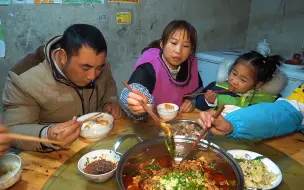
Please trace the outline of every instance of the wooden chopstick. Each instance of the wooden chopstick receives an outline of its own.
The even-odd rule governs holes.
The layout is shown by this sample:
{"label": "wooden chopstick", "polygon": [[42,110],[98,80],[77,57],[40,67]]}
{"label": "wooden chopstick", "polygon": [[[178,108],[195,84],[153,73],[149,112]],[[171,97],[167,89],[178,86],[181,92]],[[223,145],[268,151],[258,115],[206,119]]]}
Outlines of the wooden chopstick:
{"label": "wooden chopstick", "polygon": [[[103,116],[103,114],[101,113],[97,113],[93,115],[86,119],[82,121],[77,121],[81,123],[82,123],[82,124],[92,120],[95,119],[96,119]],[[58,132],[61,133],[66,130],[65,128],[63,129],[59,129]]]}
{"label": "wooden chopstick", "polygon": [[[182,163],[188,156],[196,147],[202,138],[205,137],[209,130],[209,128],[207,128],[204,130],[203,131],[197,139],[193,144],[192,146],[187,153],[180,163]],[[219,117],[220,113],[221,114],[225,107],[223,104],[220,108],[220,109],[217,110],[214,116],[215,119]]]}
{"label": "wooden chopstick", "polygon": [[17,140],[29,141],[36,142],[49,143],[53,144],[62,145],[65,143],[61,141],[59,141],[49,140],[45,138],[40,138],[32,136],[23,135],[19,134],[10,133],[6,135],[9,136],[7,137]]}
{"label": "wooden chopstick", "polygon": [[[161,126],[168,137],[172,137],[172,133],[170,128],[170,124],[165,123],[153,112],[154,111],[150,109],[144,102],[140,101],[141,106],[143,107],[154,120],[160,124],[160,126]],[[139,95],[143,97],[144,96],[146,96],[141,93],[136,91],[132,88],[124,81],[121,82],[124,84],[124,85],[129,91]]]}
{"label": "wooden chopstick", "polygon": [[91,120],[99,117],[102,116],[102,113],[98,113],[96,114],[95,114],[92,116],[82,121],[79,122],[84,123],[85,123]]}
{"label": "wooden chopstick", "polygon": [[[201,93],[189,94],[184,95],[183,97],[196,97],[197,96],[206,94],[208,92],[203,92],[205,93]],[[230,90],[223,89],[225,90],[212,91],[215,93],[220,93],[233,92]]]}
{"label": "wooden chopstick", "polygon": [[[62,145],[65,143],[61,141],[50,140],[45,138],[40,138],[32,136],[23,135],[19,134],[10,133],[6,135],[8,136],[8,137],[12,139],[18,140],[29,141],[35,142],[48,143],[60,145]],[[98,113],[80,122],[84,123],[91,120],[92,119],[98,116],[98,118],[100,114],[102,115],[102,113],[101,113]]]}

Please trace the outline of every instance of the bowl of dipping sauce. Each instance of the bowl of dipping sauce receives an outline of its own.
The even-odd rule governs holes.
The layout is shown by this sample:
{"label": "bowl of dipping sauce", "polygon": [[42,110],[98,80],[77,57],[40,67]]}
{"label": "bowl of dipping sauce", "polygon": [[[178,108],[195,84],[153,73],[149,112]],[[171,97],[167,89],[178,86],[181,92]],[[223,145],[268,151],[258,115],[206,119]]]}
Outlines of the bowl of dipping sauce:
{"label": "bowl of dipping sauce", "polygon": [[78,162],[78,169],[80,172],[82,174],[89,180],[99,183],[103,182],[107,180],[113,176],[116,170],[118,162],[119,162],[120,158],[121,157],[112,150],[100,149],[102,150],[98,150],[90,152],[81,157],[79,161]]}

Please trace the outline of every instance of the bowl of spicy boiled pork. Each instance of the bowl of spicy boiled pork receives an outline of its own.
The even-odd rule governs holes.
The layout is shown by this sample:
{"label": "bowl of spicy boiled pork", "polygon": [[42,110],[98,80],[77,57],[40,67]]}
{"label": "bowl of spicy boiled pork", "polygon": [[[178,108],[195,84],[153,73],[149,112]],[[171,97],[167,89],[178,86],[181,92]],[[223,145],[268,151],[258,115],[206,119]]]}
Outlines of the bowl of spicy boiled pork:
{"label": "bowl of spicy boiled pork", "polygon": [[119,159],[120,161],[120,156],[115,153],[115,152],[111,150],[101,149],[102,150],[98,150],[90,152],[81,157],[79,161],[78,162],[78,170],[88,179],[95,182],[103,182],[107,180],[113,176],[116,170]]}
{"label": "bowl of spicy boiled pork", "polygon": [[[163,137],[154,138],[147,141],[143,141],[137,144],[124,153],[117,167],[116,176],[118,184],[120,189],[131,190],[186,190],[195,190],[199,189],[210,190],[240,190],[244,188],[244,179],[242,171],[236,160],[223,149],[216,145],[203,140],[199,143],[198,148],[189,155],[186,160],[181,163],[180,162],[194,142],[196,138],[188,136],[174,136],[175,147],[175,155],[173,161],[165,145],[165,142]],[[123,141],[119,140],[114,147],[118,148],[117,143],[121,143]]]}
{"label": "bowl of spicy boiled pork", "polygon": [[[203,128],[195,121],[191,120],[182,119],[180,120],[174,120],[168,121],[165,123],[169,124],[173,135],[176,136],[186,136],[199,137],[202,132],[203,132]],[[159,134],[160,136],[164,136],[164,132],[162,130]],[[209,136],[210,134],[208,133],[207,135]]]}

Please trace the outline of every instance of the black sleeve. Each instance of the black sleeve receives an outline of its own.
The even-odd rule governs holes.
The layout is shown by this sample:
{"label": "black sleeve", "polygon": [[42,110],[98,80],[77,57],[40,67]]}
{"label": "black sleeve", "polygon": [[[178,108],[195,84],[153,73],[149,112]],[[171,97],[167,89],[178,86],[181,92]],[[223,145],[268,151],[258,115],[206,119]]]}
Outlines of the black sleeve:
{"label": "black sleeve", "polygon": [[203,91],[203,92],[207,92],[207,90],[215,90],[216,84],[215,80],[214,82],[212,82],[205,87]]}
{"label": "black sleeve", "polygon": [[132,74],[127,84],[136,83],[140,84],[147,88],[150,94],[152,94],[155,86],[156,78],[156,74],[154,69],[151,63],[144,63],[136,68],[136,69]]}

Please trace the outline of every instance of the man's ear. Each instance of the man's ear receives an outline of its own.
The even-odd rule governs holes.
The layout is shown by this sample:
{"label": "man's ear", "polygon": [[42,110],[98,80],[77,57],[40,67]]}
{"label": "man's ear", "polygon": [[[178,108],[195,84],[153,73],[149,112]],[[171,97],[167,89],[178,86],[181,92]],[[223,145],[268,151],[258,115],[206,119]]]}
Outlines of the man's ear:
{"label": "man's ear", "polygon": [[58,54],[60,63],[62,66],[66,66],[68,58],[66,53],[64,49],[60,49],[59,51],[58,49]]}

